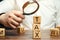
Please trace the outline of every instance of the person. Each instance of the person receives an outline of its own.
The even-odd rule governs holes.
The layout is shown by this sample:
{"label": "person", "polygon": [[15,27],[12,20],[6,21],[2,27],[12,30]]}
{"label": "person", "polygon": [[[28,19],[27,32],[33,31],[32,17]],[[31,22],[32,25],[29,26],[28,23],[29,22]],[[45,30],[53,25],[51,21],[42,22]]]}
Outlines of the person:
{"label": "person", "polygon": [[[1,1],[1,3],[0,3],[0,14],[2,11],[6,13],[0,16],[0,24],[3,24],[6,27],[10,28],[10,27],[15,28],[20,25],[21,22],[22,22],[22,20],[24,19],[24,16],[21,14],[22,13],[22,11],[20,12],[20,11],[16,11],[16,10],[10,10],[13,9],[13,7],[12,4],[9,4],[12,0],[10,1],[9,0],[3,0],[3,1]],[[2,6],[4,6],[2,7]],[[4,8],[3,7],[4,7]],[[8,11],[8,12],[7,11]]]}
{"label": "person", "polygon": [[[26,29],[30,29],[28,28],[32,29],[33,20],[33,16],[41,16],[41,23],[40,28],[42,29],[46,29],[53,28],[57,26],[60,26],[60,5],[59,7],[60,3],[60,0],[35,0],[38,1],[40,7],[39,8],[39,9],[35,14],[27,16],[26,14],[25,16],[21,14],[23,13],[22,7],[25,2],[30,1],[28,0],[16,0],[17,4],[20,9],[18,12],[18,10],[14,10],[14,6],[15,8],[14,4],[15,0],[4,0],[0,2],[0,14],[1,14],[3,15],[0,15],[0,24],[2,24],[6,27],[10,27],[14,28],[18,27],[23,21],[27,26],[25,27],[29,27]],[[5,13],[3,14],[1,13]],[[25,26],[25,25],[24,24],[24,26]]]}

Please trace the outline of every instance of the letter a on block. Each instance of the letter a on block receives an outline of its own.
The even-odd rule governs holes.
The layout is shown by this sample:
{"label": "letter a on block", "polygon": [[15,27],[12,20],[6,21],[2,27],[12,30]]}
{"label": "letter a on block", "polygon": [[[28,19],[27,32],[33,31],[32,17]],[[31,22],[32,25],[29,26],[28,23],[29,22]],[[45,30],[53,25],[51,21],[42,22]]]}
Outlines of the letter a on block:
{"label": "letter a on block", "polygon": [[33,24],[33,28],[32,29],[34,30],[36,29],[40,30],[40,24]]}

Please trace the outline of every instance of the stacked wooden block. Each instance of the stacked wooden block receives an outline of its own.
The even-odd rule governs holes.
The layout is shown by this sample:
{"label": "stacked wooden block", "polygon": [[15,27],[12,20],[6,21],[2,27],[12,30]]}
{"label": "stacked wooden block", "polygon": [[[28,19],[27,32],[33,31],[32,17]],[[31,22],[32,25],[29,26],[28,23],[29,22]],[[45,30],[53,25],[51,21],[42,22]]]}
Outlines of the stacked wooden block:
{"label": "stacked wooden block", "polygon": [[41,21],[41,17],[39,16],[34,16],[33,19],[33,25],[32,30],[33,34],[33,38],[41,38],[40,26]]}

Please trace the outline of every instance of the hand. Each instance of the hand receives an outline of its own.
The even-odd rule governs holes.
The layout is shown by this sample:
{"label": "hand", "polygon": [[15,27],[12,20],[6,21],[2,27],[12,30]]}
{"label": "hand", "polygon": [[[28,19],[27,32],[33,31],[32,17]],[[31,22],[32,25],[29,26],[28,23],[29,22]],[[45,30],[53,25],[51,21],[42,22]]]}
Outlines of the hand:
{"label": "hand", "polygon": [[23,16],[21,11],[18,11],[14,10],[9,12],[8,12],[0,16],[0,20],[3,25],[7,27],[11,27],[14,28],[18,27],[23,20],[24,18],[24,14]]}

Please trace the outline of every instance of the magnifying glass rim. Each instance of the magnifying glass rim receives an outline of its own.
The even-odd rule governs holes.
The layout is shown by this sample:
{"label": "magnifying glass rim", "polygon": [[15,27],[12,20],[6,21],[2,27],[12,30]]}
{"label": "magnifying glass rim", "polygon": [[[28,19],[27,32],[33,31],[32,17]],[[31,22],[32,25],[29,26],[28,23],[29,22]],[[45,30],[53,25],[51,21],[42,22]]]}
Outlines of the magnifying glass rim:
{"label": "magnifying glass rim", "polygon": [[[39,3],[37,1],[31,2],[27,1],[29,2],[26,2],[23,6],[23,15],[31,15],[35,13],[39,8]],[[32,4],[35,3],[37,4],[37,6],[36,10],[30,13],[25,13],[24,11],[25,7],[29,5],[30,4]]]}

